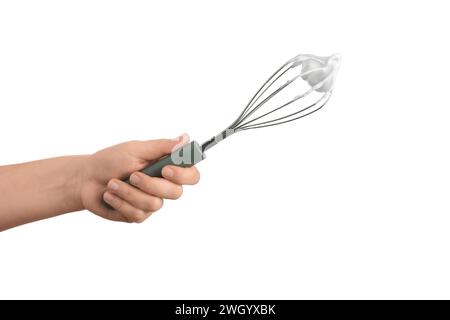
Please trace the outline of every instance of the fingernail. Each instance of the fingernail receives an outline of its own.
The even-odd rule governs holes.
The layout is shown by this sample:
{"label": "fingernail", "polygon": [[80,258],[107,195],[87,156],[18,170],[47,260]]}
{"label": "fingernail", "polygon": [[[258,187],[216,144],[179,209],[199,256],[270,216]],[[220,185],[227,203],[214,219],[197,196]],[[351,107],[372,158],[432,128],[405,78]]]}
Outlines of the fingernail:
{"label": "fingernail", "polygon": [[168,168],[167,168],[165,169],[164,170],[164,175],[168,177],[173,177],[173,173],[174,174],[172,169]]}
{"label": "fingernail", "polygon": [[189,134],[185,133],[184,132],[181,136],[180,141],[188,142],[190,139],[190,138]]}
{"label": "fingernail", "polygon": [[171,139],[174,141],[181,141],[183,136],[184,135],[179,135],[181,136],[176,136],[178,137]]}
{"label": "fingernail", "polygon": [[182,134],[173,140],[178,141],[189,141],[189,135],[186,133],[184,133]]}
{"label": "fingernail", "polygon": [[106,192],[103,197],[103,199],[106,201],[104,202],[111,203],[113,201],[113,197],[110,193]]}
{"label": "fingernail", "polygon": [[110,188],[112,190],[117,190],[119,187],[119,185],[115,182],[111,180],[108,184],[108,188]]}
{"label": "fingernail", "polygon": [[130,176],[130,180],[131,184],[136,185],[139,183],[140,178],[137,174],[133,174]]}

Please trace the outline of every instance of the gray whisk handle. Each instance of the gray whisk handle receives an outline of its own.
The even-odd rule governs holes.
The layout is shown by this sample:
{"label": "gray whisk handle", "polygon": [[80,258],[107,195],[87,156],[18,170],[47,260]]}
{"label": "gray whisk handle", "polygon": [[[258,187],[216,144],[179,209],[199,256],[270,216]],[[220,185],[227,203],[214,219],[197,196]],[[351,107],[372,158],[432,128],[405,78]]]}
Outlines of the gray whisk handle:
{"label": "gray whisk handle", "polygon": [[[195,140],[187,144],[174,151],[170,154],[165,156],[156,162],[141,170],[144,174],[154,177],[161,177],[163,168],[168,165],[173,165],[183,167],[190,167],[205,159],[205,155],[202,151],[201,147]],[[128,179],[125,181],[129,182]]]}

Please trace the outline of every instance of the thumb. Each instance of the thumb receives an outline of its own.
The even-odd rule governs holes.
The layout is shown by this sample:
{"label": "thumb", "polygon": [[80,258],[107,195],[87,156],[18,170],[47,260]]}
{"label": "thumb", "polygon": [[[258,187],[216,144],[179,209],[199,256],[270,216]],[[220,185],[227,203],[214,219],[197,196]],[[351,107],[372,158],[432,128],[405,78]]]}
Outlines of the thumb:
{"label": "thumb", "polygon": [[168,154],[189,142],[189,135],[185,133],[174,139],[163,139],[143,141],[138,141],[132,145],[132,150],[133,155],[139,158],[146,160],[151,160],[158,159],[167,154]]}

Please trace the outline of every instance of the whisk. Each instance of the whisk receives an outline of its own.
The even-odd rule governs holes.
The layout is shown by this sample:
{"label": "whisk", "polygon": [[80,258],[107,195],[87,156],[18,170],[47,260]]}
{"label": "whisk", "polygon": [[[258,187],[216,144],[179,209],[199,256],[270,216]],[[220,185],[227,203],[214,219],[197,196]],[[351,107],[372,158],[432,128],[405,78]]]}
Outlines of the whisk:
{"label": "whisk", "polygon": [[163,167],[170,164],[185,167],[189,167],[199,162],[205,158],[205,151],[216,145],[221,141],[238,132],[252,129],[256,129],[283,124],[302,118],[319,110],[328,102],[332,94],[336,76],[340,63],[340,55],[336,54],[328,57],[323,57],[307,54],[299,54],[285,63],[264,83],[250,100],[237,119],[221,132],[201,145],[194,140],[142,170],[145,174],[155,177],[160,177]]}

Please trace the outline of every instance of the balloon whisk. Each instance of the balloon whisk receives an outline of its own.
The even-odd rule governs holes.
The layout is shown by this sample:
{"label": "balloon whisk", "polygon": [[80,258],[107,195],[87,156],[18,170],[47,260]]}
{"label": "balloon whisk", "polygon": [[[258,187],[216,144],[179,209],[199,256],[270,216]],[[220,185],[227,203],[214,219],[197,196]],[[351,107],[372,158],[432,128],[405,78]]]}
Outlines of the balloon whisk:
{"label": "balloon whisk", "polygon": [[328,57],[323,57],[307,54],[299,54],[282,65],[259,89],[250,100],[237,119],[224,130],[214,137],[202,144],[202,151],[206,151],[222,140],[237,132],[247,130],[279,125],[300,119],[317,111],[324,107],[331,97],[335,82],[336,75],[340,65],[341,58],[339,54],[335,54]]}

